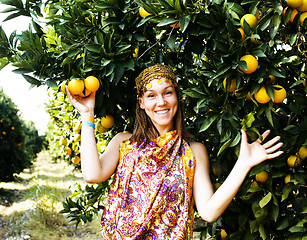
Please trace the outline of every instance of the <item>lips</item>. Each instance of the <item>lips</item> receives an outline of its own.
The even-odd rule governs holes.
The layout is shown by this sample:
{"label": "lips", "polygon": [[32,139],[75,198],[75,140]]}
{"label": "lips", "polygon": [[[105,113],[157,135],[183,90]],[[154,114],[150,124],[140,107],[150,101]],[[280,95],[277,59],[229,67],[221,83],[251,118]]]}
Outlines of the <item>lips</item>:
{"label": "lips", "polygon": [[159,110],[155,111],[155,113],[163,115],[161,114],[165,114],[170,111],[169,110],[169,109],[165,110]]}

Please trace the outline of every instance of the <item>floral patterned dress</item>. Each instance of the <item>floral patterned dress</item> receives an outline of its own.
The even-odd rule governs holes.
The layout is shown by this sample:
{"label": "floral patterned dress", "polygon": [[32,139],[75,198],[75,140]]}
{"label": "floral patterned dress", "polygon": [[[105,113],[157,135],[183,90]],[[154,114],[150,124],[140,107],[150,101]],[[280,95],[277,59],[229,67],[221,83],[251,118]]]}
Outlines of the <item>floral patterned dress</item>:
{"label": "floral patterned dress", "polygon": [[120,159],[102,217],[101,224],[101,228],[102,236],[108,240],[131,239],[191,239],[192,235],[193,217],[192,187],[193,181],[195,162],[195,157],[190,147],[187,142],[178,136],[176,131],[170,131],[153,140],[145,146],[145,143],[139,144],[128,140],[124,142],[120,149]]}

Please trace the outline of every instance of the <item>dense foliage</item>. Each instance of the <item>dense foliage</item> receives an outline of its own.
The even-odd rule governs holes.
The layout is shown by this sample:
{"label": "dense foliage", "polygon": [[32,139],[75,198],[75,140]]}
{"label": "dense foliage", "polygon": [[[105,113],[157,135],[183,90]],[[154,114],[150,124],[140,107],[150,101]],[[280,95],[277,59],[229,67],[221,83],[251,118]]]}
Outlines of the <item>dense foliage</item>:
{"label": "dense foliage", "polygon": [[[15,72],[21,73],[32,85],[46,84],[55,90],[63,81],[73,78],[84,78],[90,75],[96,76],[102,84],[97,93],[95,114],[99,117],[109,114],[113,115],[116,124],[106,137],[114,135],[117,131],[132,130],[133,124],[135,99],[134,78],[145,67],[157,62],[167,64],[175,70],[181,89],[188,128],[197,141],[203,142],[208,149],[212,171],[212,181],[216,187],[223,182],[234,164],[239,149],[240,129],[245,128],[251,141],[257,138],[266,129],[272,129],[272,135],[280,135],[284,144],[282,156],[253,168],[237,195],[223,215],[206,229],[209,234],[218,238],[221,229],[225,229],[230,239],[300,239],[306,231],[306,179],[304,158],[302,147],[307,145],[306,88],[306,30],[307,20],[300,18],[307,10],[300,11],[292,18],[293,9],[283,0],[230,0],[188,1],[176,0],[135,1],[129,0],[98,0],[26,1],[0,0],[10,6],[7,11],[12,13],[8,19],[22,15],[33,18],[32,27],[18,35],[14,33],[8,38],[0,28],[0,45],[1,67],[11,62],[16,68]],[[77,190],[63,206],[75,222],[90,220],[92,215],[97,213],[101,205],[92,199],[100,200],[99,191],[104,197],[105,183]],[[78,118],[58,89],[53,94],[57,97],[51,105],[58,105],[57,109],[51,109],[51,115],[57,123],[53,133],[59,138],[63,135],[71,137],[71,123]],[[256,15],[256,26],[251,26],[245,21],[240,21],[245,14]],[[254,176],[265,170],[269,178],[265,181]],[[141,6],[151,15],[142,18],[139,13]],[[244,55],[252,55],[256,60],[239,61]],[[246,73],[250,63],[256,67],[256,72]],[[293,155],[296,163],[288,165],[287,161]],[[284,100],[281,91],[286,94]]]}
{"label": "dense foliage", "polygon": [[0,173],[0,181],[9,181],[13,179],[14,174],[22,172],[25,168],[30,167],[36,156],[45,146],[45,139],[43,136],[39,136],[37,131],[33,122],[25,122],[21,117],[18,109],[9,97],[8,98],[0,87],[0,166],[1,164]]}

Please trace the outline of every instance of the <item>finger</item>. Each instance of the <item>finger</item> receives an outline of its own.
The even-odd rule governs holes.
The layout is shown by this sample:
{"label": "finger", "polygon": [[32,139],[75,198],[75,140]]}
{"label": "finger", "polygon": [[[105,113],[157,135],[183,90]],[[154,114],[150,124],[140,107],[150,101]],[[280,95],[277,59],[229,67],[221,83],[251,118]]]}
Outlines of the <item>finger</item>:
{"label": "finger", "polygon": [[242,129],[241,130],[241,144],[244,143],[245,143],[249,140],[247,140],[247,136],[246,132]]}
{"label": "finger", "polygon": [[275,137],[269,141],[263,144],[264,149],[265,148],[269,148],[270,147],[280,140],[280,136],[277,136]]}
{"label": "finger", "polygon": [[258,138],[257,141],[258,142],[260,143],[264,141],[266,137],[270,134],[271,131],[270,130],[266,130],[262,135],[262,139]]}
{"label": "finger", "polygon": [[267,149],[266,148],[266,152],[270,154],[271,153],[275,152],[277,150],[284,145],[282,144],[284,143],[279,143],[275,145],[274,146]]}
{"label": "finger", "polygon": [[280,151],[270,154],[267,155],[267,159],[270,159],[275,158],[281,155],[282,153],[283,155],[283,151]]}

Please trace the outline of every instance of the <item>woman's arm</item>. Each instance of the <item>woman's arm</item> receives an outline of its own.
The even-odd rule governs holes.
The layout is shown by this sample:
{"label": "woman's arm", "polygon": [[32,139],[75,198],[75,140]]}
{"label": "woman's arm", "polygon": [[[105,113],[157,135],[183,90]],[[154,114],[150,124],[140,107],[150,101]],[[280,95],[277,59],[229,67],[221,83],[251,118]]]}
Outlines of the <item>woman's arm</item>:
{"label": "woman's arm", "polygon": [[[194,185],[193,189],[194,193],[194,197],[197,209],[201,217],[208,222],[213,222],[223,213],[239,189],[250,169],[254,166],[268,159],[271,159],[277,157],[282,154],[282,151],[277,151],[282,145],[282,143],[277,143],[281,137],[276,137],[266,143],[262,144],[262,141],[258,140],[250,144],[247,141],[247,137],[245,131],[242,130],[241,147],[238,159],[235,165],[223,184],[219,187],[215,193],[213,191],[209,175],[209,162],[206,149],[202,143],[194,143],[190,145],[196,157],[196,165],[194,179]],[[263,135],[263,140],[269,135],[270,131],[266,131]]]}
{"label": "woman's arm", "polygon": [[[110,142],[102,155],[99,158],[99,155],[95,138],[95,129],[92,127],[84,125],[86,126],[82,126],[81,133],[81,168],[83,177],[86,182],[91,183],[98,183],[108,179],[114,172],[117,166],[119,159],[119,150],[122,142],[130,137],[130,134],[124,133],[120,133],[115,136]],[[68,88],[66,87],[67,95],[76,110],[80,113],[82,121],[86,121],[87,117],[94,117],[95,96],[95,92],[90,95],[89,97],[85,98],[79,96],[73,95],[69,92]]]}

